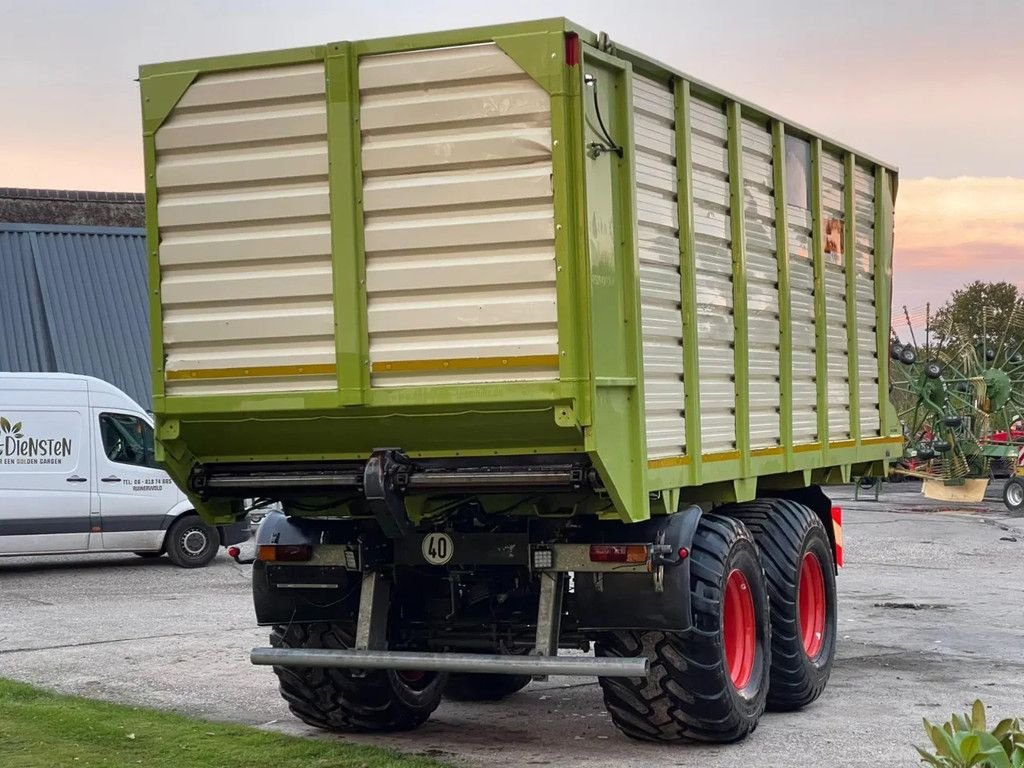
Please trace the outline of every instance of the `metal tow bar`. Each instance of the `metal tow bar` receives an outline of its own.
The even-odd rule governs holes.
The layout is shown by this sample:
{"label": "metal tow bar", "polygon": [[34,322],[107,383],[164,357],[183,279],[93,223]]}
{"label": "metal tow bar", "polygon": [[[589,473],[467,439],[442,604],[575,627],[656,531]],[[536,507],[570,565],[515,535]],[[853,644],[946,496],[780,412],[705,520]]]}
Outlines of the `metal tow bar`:
{"label": "metal tow bar", "polygon": [[255,665],[267,665],[330,668],[379,669],[489,674],[548,675],[644,678],[649,672],[648,658],[528,656],[350,650],[320,649],[299,649],[260,647],[251,650],[251,662]]}

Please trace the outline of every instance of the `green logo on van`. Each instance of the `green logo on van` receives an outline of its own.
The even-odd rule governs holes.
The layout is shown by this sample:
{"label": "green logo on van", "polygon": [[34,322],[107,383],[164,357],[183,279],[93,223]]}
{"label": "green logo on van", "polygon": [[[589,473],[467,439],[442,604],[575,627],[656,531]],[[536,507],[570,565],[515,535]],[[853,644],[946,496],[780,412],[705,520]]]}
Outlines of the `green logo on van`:
{"label": "green logo on van", "polygon": [[72,454],[72,440],[68,438],[33,438],[24,436],[22,422],[11,423],[6,417],[0,417],[0,456],[5,464],[60,464]]}

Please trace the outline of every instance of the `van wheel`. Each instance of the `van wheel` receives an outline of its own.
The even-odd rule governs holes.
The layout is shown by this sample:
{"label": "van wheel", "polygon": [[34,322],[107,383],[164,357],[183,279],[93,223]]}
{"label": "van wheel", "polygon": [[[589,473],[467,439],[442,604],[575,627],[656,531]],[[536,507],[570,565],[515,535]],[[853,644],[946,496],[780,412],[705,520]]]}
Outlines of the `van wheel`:
{"label": "van wheel", "polygon": [[194,568],[206,566],[214,559],[220,546],[219,534],[215,528],[209,525],[196,515],[187,515],[175,521],[168,530],[165,542],[165,549],[172,562],[183,568]]}

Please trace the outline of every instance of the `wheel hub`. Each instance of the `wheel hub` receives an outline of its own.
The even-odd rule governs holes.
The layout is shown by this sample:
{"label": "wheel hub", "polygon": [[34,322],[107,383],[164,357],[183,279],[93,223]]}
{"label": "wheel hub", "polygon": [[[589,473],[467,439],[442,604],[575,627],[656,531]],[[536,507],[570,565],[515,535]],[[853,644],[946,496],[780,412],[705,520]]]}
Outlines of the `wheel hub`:
{"label": "wheel hub", "polygon": [[195,557],[201,555],[207,544],[207,538],[205,533],[201,530],[193,528],[188,530],[183,533],[181,540],[182,549],[190,556]]}
{"label": "wheel hub", "polygon": [[1016,507],[1021,505],[1024,500],[1024,487],[1017,483],[1011,482],[1006,487],[1006,497],[1011,506]]}
{"label": "wheel hub", "polygon": [[798,593],[798,599],[800,630],[804,650],[809,658],[815,659],[820,655],[824,642],[826,619],[826,601],[824,577],[820,561],[814,553],[809,552],[804,555],[801,566]]}
{"label": "wheel hub", "polygon": [[748,685],[752,676],[756,651],[756,624],[753,598],[748,580],[741,571],[734,569],[729,574],[726,584],[723,612],[723,628],[726,662],[732,683],[738,689],[742,689]]}

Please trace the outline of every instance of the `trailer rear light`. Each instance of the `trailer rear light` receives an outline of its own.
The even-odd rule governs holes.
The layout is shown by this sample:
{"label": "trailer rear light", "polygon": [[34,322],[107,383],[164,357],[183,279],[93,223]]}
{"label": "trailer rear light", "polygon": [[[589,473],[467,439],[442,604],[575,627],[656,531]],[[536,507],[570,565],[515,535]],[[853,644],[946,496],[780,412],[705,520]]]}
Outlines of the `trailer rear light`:
{"label": "trailer rear light", "polygon": [[230,546],[227,550],[228,556],[236,560],[240,555],[240,549],[236,546]]}
{"label": "trailer rear light", "polygon": [[831,510],[832,523],[835,545],[835,562],[837,567],[841,568],[844,564],[842,521],[842,509],[835,505]]}
{"label": "trailer rear light", "polygon": [[257,552],[257,559],[266,562],[300,562],[312,559],[313,551],[312,545],[259,545]]}
{"label": "trailer rear light", "polygon": [[592,544],[590,548],[590,561],[595,562],[613,562],[637,564],[647,562],[649,554],[648,545],[624,545]]}
{"label": "trailer rear light", "polygon": [[565,34],[565,60],[567,65],[571,67],[580,64],[581,58],[581,45],[579,35],[573,32],[570,32]]}

